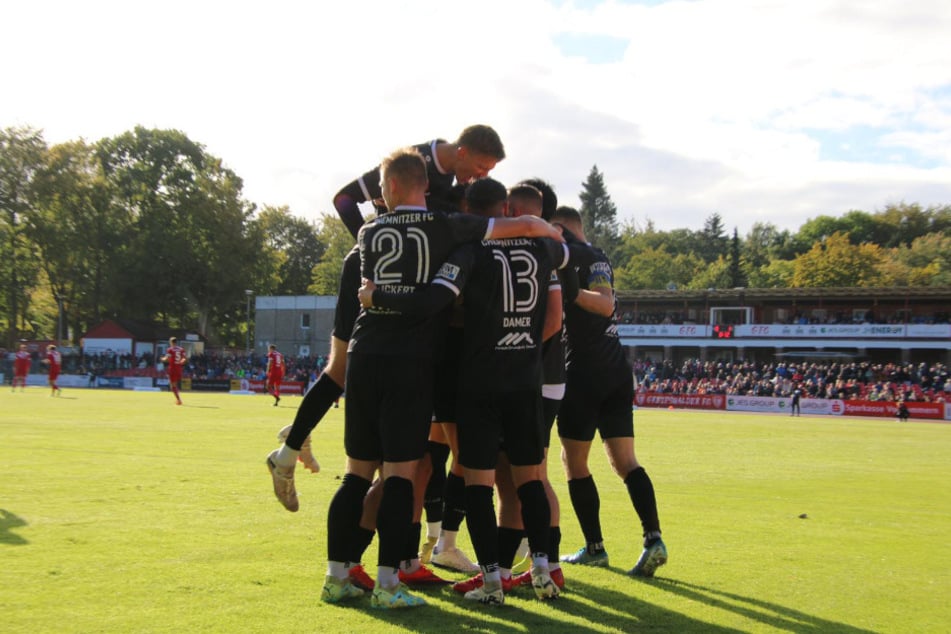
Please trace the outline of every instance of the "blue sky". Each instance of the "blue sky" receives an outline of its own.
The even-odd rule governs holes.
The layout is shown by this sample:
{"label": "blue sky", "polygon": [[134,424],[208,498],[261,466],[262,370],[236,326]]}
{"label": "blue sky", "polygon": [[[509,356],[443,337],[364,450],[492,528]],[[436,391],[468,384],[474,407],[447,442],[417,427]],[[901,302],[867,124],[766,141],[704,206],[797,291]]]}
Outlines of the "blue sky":
{"label": "blue sky", "polygon": [[600,169],[623,222],[652,223],[663,229],[698,227],[714,211],[743,234],[757,221],[794,229],[817,214],[839,215],[853,209],[876,211],[896,202],[951,205],[951,4],[943,0],[866,0],[862,2],[731,0],[652,1],[484,0],[478,6],[437,0],[352,0],[347,3],[151,0],[137,2],[38,0],[5,5],[1,16],[8,27],[0,43],[6,89],[0,103],[0,127],[26,125],[41,129],[49,143],[113,136],[139,125],[182,130],[244,178],[246,198],[260,205],[288,205],[295,214],[315,219],[332,212],[331,197],[340,187],[395,147],[455,135],[470,123],[489,123],[501,133],[509,156],[492,174],[507,184],[534,175],[551,180],[563,203],[577,205],[581,184],[594,164]]}

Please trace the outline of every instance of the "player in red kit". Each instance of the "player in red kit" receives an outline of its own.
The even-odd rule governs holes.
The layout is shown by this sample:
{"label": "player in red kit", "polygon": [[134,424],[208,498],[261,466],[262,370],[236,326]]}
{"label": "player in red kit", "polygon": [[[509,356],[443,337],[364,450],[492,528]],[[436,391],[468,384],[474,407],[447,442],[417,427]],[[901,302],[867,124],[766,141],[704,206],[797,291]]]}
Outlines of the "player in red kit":
{"label": "player in red kit", "polygon": [[49,366],[48,375],[48,380],[51,390],[50,396],[56,396],[61,394],[61,390],[57,384],[57,379],[61,372],[62,364],[62,356],[54,344],[47,345],[47,355],[43,362]]}
{"label": "player in red kit", "polygon": [[175,395],[177,406],[182,404],[179,392],[179,385],[182,378],[183,367],[187,360],[185,350],[178,345],[176,336],[169,339],[169,347],[166,351],[166,354],[160,359],[166,364],[170,390]]}
{"label": "player in red kit", "polygon": [[267,357],[266,382],[265,390],[275,398],[274,406],[277,406],[280,400],[280,387],[286,371],[286,366],[283,354],[277,351],[276,345],[270,344]]}
{"label": "player in red kit", "polygon": [[27,349],[26,344],[20,344],[19,349],[15,354],[14,363],[14,374],[11,387],[14,392],[18,382],[21,387],[21,391],[25,391],[26,383],[26,378],[31,366],[31,356]]}

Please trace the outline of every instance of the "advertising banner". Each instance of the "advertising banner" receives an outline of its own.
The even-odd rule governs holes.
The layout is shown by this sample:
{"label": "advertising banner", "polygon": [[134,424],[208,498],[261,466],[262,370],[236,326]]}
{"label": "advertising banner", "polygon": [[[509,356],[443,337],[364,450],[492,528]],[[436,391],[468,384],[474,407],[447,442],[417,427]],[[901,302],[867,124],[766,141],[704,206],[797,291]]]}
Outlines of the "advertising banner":
{"label": "advertising banner", "polygon": [[717,394],[709,395],[668,394],[651,392],[637,392],[635,396],[635,404],[640,407],[678,407],[696,409],[702,409],[721,410],[725,408],[726,396]]}
{"label": "advertising banner", "polygon": [[123,387],[126,389],[145,388],[149,388],[153,387],[153,379],[150,377],[123,377]]}
{"label": "advertising banner", "polygon": [[619,337],[682,337],[687,338],[710,337],[710,326],[694,324],[617,324],[617,330]]}
{"label": "advertising banner", "polygon": [[[848,400],[843,402],[845,409],[844,414],[850,416],[891,417],[896,417],[897,411],[897,403],[889,401],[856,401]],[[911,419],[925,419],[940,420],[945,419],[946,411],[946,404],[942,403],[906,401]]]}
{"label": "advertising banner", "polygon": [[231,379],[200,379],[192,379],[191,384],[191,391],[203,391],[226,392],[231,389]]}
{"label": "advertising banner", "polygon": [[831,337],[840,338],[900,338],[906,336],[906,326],[890,324],[747,324],[736,326],[734,331],[735,337],[782,338],[816,337],[821,338]]}
{"label": "advertising banner", "polygon": [[57,380],[57,385],[62,388],[86,388],[94,386],[94,382],[91,383],[90,376],[85,374],[81,375],[67,375],[61,374]]}
{"label": "advertising banner", "polygon": [[[292,394],[301,395],[303,383],[296,381],[286,381],[281,383],[280,394]],[[241,380],[242,389],[245,389],[256,392],[265,392],[265,382],[256,380]],[[242,387],[247,382],[247,388]]]}
{"label": "advertising banner", "polygon": [[[726,399],[726,409],[730,411],[747,411],[781,413],[789,413],[790,409],[791,398],[785,397],[764,397],[728,395]],[[844,411],[843,401],[836,399],[800,399],[800,412],[804,415],[842,415]]]}
{"label": "advertising banner", "polygon": [[117,388],[124,388],[124,377],[109,377],[101,376],[96,378],[96,387]]}

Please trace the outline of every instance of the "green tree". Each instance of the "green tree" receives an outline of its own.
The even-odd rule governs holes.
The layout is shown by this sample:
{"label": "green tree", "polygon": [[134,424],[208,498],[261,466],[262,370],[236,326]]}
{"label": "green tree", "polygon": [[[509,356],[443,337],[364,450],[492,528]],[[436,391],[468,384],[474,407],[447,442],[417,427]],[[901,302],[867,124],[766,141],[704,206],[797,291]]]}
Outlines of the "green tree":
{"label": "green tree", "polygon": [[320,261],[326,246],[320,241],[316,224],[292,215],[286,206],[274,208],[267,205],[253,222],[261,226],[265,236],[266,257],[270,258],[275,264],[277,269],[278,285],[272,292],[278,295],[305,295],[311,282],[313,269]]}
{"label": "green tree", "polygon": [[951,236],[936,232],[917,237],[909,246],[902,245],[888,251],[888,256],[880,263],[879,268],[885,278],[885,283],[889,285],[912,286],[951,286]]}
{"label": "green tree", "polygon": [[728,273],[730,287],[734,288],[747,286],[748,281],[742,264],[740,239],[736,228],[735,227],[730,243],[730,248],[729,269]]}
{"label": "green tree", "polygon": [[875,286],[881,284],[881,276],[877,265],[883,260],[883,250],[877,245],[872,244],[852,245],[846,233],[835,232],[823,241],[817,243],[806,253],[796,258],[794,262],[794,271],[792,283],[794,287],[828,287]]}
{"label": "green tree", "polygon": [[34,178],[43,165],[48,148],[40,132],[27,127],[17,127],[0,130],[0,273],[3,285],[2,300],[2,317],[3,341],[8,348],[12,348],[16,339],[22,334],[32,331],[28,320],[30,291],[36,286],[40,269],[38,261],[25,235],[25,221],[34,208]]}
{"label": "green tree", "polygon": [[719,257],[727,255],[729,240],[725,233],[725,229],[721,217],[718,213],[713,213],[705,220],[703,229],[697,237],[699,242],[699,249],[697,254],[705,261],[709,263],[716,261]]}
{"label": "green tree", "polygon": [[[254,208],[241,197],[242,182],[232,171],[181,132],[172,130],[151,130],[138,127],[133,131],[99,142],[98,152],[105,174],[116,187],[121,201],[132,214],[135,229],[123,252],[124,267],[114,283],[122,295],[122,303],[116,307],[126,315],[149,319],[157,316],[162,322],[177,326],[193,328],[215,340],[218,336],[217,326],[233,323],[244,307],[246,289],[253,278],[254,261],[260,254],[260,246],[249,238],[248,224]],[[229,338],[234,335],[234,328],[226,328]]]}
{"label": "green tree", "polygon": [[751,268],[748,273],[749,277],[749,286],[752,288],[788,288],[793,286],[793,278],[795,269],[794,260],[773,259],[768,263],[757,268]]}
{"label": "green tree", "polygon": [[664,246],[647,248],[634,255],[624,266],[616,270],[616,285],[619,290],[662,289],[673,287],[686,289],[705,265],[702,260],[692,253],[683,253],[671,254]]}
{"label": "green tree", "polygon": [[[50,149],[47,163],[36,178],[37,208],[30,218],[29,235],[41,256],[47,281],[58,312],[57,323],[65,330],[70,323],[75,337],[101,320],[106,301],[114,301],[107,289],[120,264],[115,257],[116,249],[130,234],[131,223],[129,215],[116,203],[114,190],[103,176],[92,146],[80,140],[55,146]],[[66,332],[59,332],[57,337],[65,338]]]}
{"label": "green tree", "polygon": [[579,195],[581,202],[580,212],[586,237],[591,243],[603,250],[612,262],[617,256],[617,250],[620,244],[617,217],[617,209],[607,191],[603,175],[594,164],[583,186]]}
{"label": "green tree", "polygon": [[722,289],[735,287],[731,274],[731,261],[721,255],[717,260],[711,263],[706,263],[701,261],[701,265],[697,269],[693,277],[687,284],[687,288],[694,289],[702,289],[717,288]]}
{"label": "green tree", "polygon": [[790,259],[796,255],[790,246],[791,235],[788,230],[781,230],[772,223],[755,222],[746,236],[742,243],[741,256],[748,268],[748,272],[764,266],[774,259]]}
{"label": "green tree", "polygon": [[340,276],[345,258],[354,245],[353,237],[339,218],[328,214],[322,214],[319,223],[318,239],[324,246],[324,251],[318,264],[312,269],[312,280],[307,292],[316,295],[337,295]]}

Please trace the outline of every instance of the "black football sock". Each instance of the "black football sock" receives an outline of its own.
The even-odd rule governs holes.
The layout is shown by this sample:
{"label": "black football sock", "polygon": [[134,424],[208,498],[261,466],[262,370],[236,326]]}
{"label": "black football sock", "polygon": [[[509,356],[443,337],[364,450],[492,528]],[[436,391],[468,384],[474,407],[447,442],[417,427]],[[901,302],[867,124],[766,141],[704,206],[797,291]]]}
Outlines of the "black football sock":
{"label": "black football sock", "polygon": [[446,463],[450,450],[448,444],[429,441],[428,446],[429,458],[432,464],[432,473],[427,484],[424,501],[424,509],[427,522],[443,522],[444,494],[446,483]]}
{"label": "black football sock", "polygon": [[511,569],[514,565],[514,559],[523,538],[525,535],[525,530],[499,526],[498,530],[499,554],[499,563],[501,568]]}
{"label": "black football sock", "polygon": [[351,541],[352,551],[348,557],[348,561],[354,564],[361,562],[364,554],[366,550],[370,545],[376,532],[359,526],[355,529],[355,533]]}
{"label": "black football sock", "polygon": [[421,533],[421,522],[414,522],[411,527],[406,544],[404,548],[403,555],[400,561],[407,561],[417,559],[419,555],[419,549]]}
{"label": "black football sock", "polygon": [[568,484],[570,499],[590,552],[603,550],[603,538],[600,520],[600,499],[592,474],[584,478],[570,480]]}
{"label": "black football sock", "polygon": [[378,564],[398,570],[412,529],[413,519],[413,483],[406,478],[391,476],[384,481],[383,494],[378,512],[377,527],[379,538],[379,547]]}
{"label": "black football sock", "polygon": [[465,516],[466,500],[465,502],[466,492],[465,479],[450,472],[446,478],[444,512],[443,514],[442,525],[443,530],[452,531],[458,531]]}
{"label": "black football sock", "polygon": [[349,472],[344,477],[328,508],[327,525],[327,537],[328,559],[332,561],[346,562],[351,560],[355,551],[354,537],[358,528],[363,508],[363,500],[370,486],[371,482]]}
{"label": "black football sock", "polygon": [[531,551],[533,556],[543,555],[547,557],[549,553],[550,524],[551,520],[550,506],[542,482],[538,480],[533,480],[525,483],[516,490],[520,501],[522,518]]}
{"label": "black football sock", "polygon": [[560,558],[561,531],[559,526],[550,526],[549,541],[549,562],[558,562]]}
{"label": "black football sock", "polygon": [[497,565],[499,560],[498,545],[498,534],[495,511],[493,501],[493,487],[474,485],[465,487],[467,526],[474,549],[480,566]]}
{"label": "black football sock", "polygon": [[633,504],[641,522],[645,543],[660,536],[660,526],[654,489],[651,480],[643,467],[639,467],[627,474],[624,481]]}

